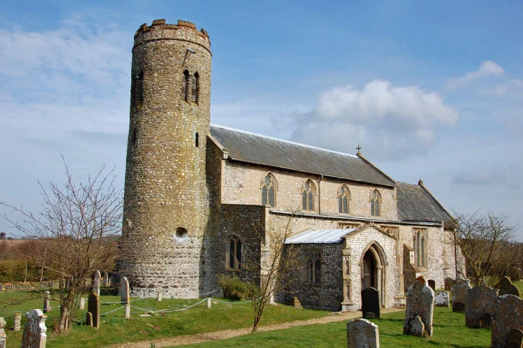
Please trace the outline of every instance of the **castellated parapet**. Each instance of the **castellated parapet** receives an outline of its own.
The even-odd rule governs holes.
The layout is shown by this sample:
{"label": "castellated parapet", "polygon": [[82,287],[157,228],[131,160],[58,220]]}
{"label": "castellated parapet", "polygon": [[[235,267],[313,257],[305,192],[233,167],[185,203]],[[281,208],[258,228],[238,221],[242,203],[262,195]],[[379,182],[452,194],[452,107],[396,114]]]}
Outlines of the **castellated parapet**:
{"label": "castellated parapet", "polygon": [[151,26],[142,25],[135,34],[133,50],[130,121],[126,164],[124,222],[121,250],[122,254],[121,273],[128,278],[133,296],[153,297],[158,290],[175,298],[195,298],[209,289],[209,272],[205,270],[209,247],[204,244],[204,236],[207,230],[209,212],[208,193],[205,174],[207,138],[210,122],[211,55],[209,35],[204,30],[198,31],[193,23],[179,21],[177,25],[166,24],[164,20],[154,20]]}

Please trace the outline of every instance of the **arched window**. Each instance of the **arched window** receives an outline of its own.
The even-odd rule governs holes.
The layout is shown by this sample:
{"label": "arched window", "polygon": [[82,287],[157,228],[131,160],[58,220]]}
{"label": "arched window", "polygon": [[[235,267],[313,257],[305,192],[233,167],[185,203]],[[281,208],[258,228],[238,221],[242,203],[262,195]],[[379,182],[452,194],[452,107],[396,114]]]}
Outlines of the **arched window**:
{"label": "arched window", "polygon": [[414,229],[414,248],[416,263],[416,267],[427,267],[427,229]]}
{"label": "arched window", "polygon": [[302,209],[305,210],[310,211],[314,211],[314,205],[315,187],[314,183],[310,179],[305,182],[302,193]]}
{"label": "arched window", "polygon": [[237,236],[232,236],[226,246],[226,268],[232,270],[237,270],[241,269],[242,244],[240,240]]}
{"label": "arched window", "polygon": [[192,76],[191,90],[191,101],[197,103],[198,103],[199,87],[199,75],[197,72]]}
{"label": "arched window", "polygon": [[311,284],[319,284],[321,280],[321,256],[319,252],[311,252],[308,256],[306,265],[307,269],[307,274],[306,283]]}
{"label": "arched window", "polygon": [[262,205],[264,206],[268,204],[269,206],[274,207],[275,207],[275,194],[277,187],[277,185],[275,177],[270,173],[263,178],[262,185]]}
{"label": "arched window", "polygon": [[188,90],[190,82],[190,75],[188,70],[183,71],[182,84],[181,98],[182,100],[189,101],[188,96]]}
{"label": "arched window", "polygon": [[132,82],[131,91],[131,107],[140,106],[143,104],[143,80],[144,76],[143,71],[141,71],[136,75],[135,75]]}
{"label": "arched window", "polygon": [[421,239],[421,265],[422,267],[426,267],[425,256],[425,239],[423,236]]}
{"label": "arched window", "polygon": [[381,214],[381,196],[378,190],[374,190],[371,196],[371,216],[380,216]]}
{"label": "arched window", "polygon": [[350,213],[349,212],[350,191],[346,185],[342,185],[338,193],[338,197],[339,213],[346,214]]}

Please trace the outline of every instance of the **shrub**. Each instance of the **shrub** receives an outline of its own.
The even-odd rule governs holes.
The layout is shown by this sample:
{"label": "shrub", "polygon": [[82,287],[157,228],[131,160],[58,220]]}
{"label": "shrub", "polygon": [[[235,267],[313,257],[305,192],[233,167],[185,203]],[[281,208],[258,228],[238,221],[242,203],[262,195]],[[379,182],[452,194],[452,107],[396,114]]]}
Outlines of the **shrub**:
{"label": "shrub", "polygon": [[237,276],[232,276],[220,275],[218,278],[218,285],[222,290],[225,298],[240,299],[242,300],[247,299],[253,299],[259,296],[259,288],[255,285],[251,283],[240,280]]}

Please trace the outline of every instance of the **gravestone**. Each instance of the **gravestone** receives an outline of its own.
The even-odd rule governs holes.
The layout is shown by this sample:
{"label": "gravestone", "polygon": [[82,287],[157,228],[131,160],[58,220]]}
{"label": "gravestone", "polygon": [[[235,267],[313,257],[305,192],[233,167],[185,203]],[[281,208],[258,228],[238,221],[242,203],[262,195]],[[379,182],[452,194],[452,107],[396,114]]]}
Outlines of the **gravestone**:
{"label": "gravestone", "polygon": [[26,314],[27,320],[24,326],[24,329],[22,337],[22,341],[21,348],[45,348],[46,344],[46,333],[47,329],[45,323],[47,316],[43,314],[42,310],[34,309],[27,313]]}
{"label": "gravestone", "polygon": [[51,307],[50,300],[51,298],[50,291],[45,291],[44,293],[44,297],[43,312],[46,313],[51,311]]}
{"label": "gravestone", "polygon": [[95,292],[99,297],[100,295],[100,285],[101,275],[99,271],[96,271],[94,278],[93,288],[93,292]]}
{"label": "gravestone", "polygon": [[493,315],[494,319],[491,328],[491,344],[493,348],[498,348],[507,347],[512,330],[523,328],[523,300],[516,296],[508,294],[508,295],[499,296],[494,299]]}
{"label": "gravestone", "polygon": [[20,313],[16,313],[14,314],[13,331],[20,331],[21,327],[21,318],[22,314]]}
{"label": "gravestone", "polygon": [[130,303],[126,303],[128,304],[125,304],[125,317],[126,319],[130,319],[131,317],[131,307]]}
{"label": "gravestone", "polygon": [[435,281],[433,280],[428,280],[428,284],[430,288],[431,287],[433,290],[434,292],[436,289]]}
{"label": "gravestone", "polygon": [[466,303],[468,290],[471,289],[470,280],[464,278],[458,277],[455,281],[451,289],[452,295],[452,306],[453,312],[464,312],[466,308]]}
{"label": "gravestone", "polygon": [[[508,342],[508,348],[523,348],[523,331],[520,329],[512,329],[509,335]],[[0,346],[1,348],[1,343]]]}
{"label": "gravestone", "polygon": [[505,276],[494,288],[499,289],[499,296],[500,296],[508,294],[514,295],[519,297],[520,295],[518,288],[512,284],[511,279]]}
{"label": "gravestone", "polygon": [[446,279],[445,277],[444,284],[445,290],[451,290],[451,288],[454,282],[454,279],[449,277],[447,277]]}
{"label": "gravestone", "polygon": [[411,325],[411,327],[410,334],[414,336],[421,337],[423,337],[425,333],[425,326],[422,320],[419,316],[417,316],[412,320]]}
{"label": "gravestone", "polygon": [[428,286],[427,281],[423,276],[419,276],[411,286],[410,285],[407,291],[407,303],[405,317],[404,328],[403,333],[411,335],[418,334],[419,326],[417,317],[419,317],[423,325],[423,331],[421,336],[426,337],[431,337],[433,332],[433,323],[434,301],[434,291]]}
{"label": "gravestone", "polygon": [[99,298],[97,294],[93,292],[89,295],[88,302],[88,311],[91,315],[86,317],[87,321],[87,325],[97,328],[99,328],[100,318],[100,303]]}
{"label": "gravestone", "polygon": [[355,319],[347,322],[347,348],[380,348],[379,337],[379,327],[375,324],[365,319]]}
{"label": "gravestone", "polygon": [[212,304],[212,298],[210,297],[209,296],[206,300],[206,308],[209,309],[211,308]]}
{"label": "gravestone", "polygon": [[490,328],[492,315],[493,315],[494,301],[498,294],[498,289],[493,289],[485,285],[480,285],[468,290],[465,311],[465,323],[468,328]]}
{"label": "gravestone", "polygon": [[102,284],[104,286],[108,286],[109,284],[109,280],[108,273],[106,272],[103,273]]}
{"label": "gravestone", "polygon": [[6,348],[6,335],[5,330],[6,322],[3,317],[0,317],[0,348]]}
{"label": "gravestone", "polygon": [[157,302],[161,302],[163,298],[163,293],[160,291],[158,291],[157,294]]}
{"label": "gravestone", "polygon": [[124,304],[128,303],[130,302],[129,287],[129,283],[126,277],[122,277],[120,284],[119,292],[121,297],[121,303]]}
{"label": "gravestone", "polygon": [[298,297],[293,297],[293,304],[294,308],[303,308],[302,304],[301,303],[301,302]]}
{"label": "gravestone", "polygon": [[379,319],[381,311],[381,306],[379,298],[379,291],[376,289],[371,287],[365,289],[361,291],[362,306],[363,318],[375,318]]}
{"label": "gravestone", "polygon": [[435,294],[435,305],[439,307],[447,307],[447,309],[450,305],[449,297],[449,293],[446,291],[437,291]]}
{"label": "gravestone", "polygon": [[80,298],[79,303],[79,309],[83,309],[81,310],[85,309],[85,298],[81,297],[83,298]]}

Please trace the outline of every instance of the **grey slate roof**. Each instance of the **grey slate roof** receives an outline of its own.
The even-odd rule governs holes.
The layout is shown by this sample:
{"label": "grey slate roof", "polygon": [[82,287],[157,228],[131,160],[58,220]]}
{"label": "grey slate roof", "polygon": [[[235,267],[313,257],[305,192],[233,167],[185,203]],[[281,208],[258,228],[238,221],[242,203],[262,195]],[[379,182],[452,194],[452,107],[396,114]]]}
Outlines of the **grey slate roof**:
{"label": "grey slate roof", "polygon": [[342,237],[357,229],[353,229],[343,229],[321,230],[310,230],[291,237],[285,240],[285,244],[327,244],[342,243]]}
{"label": "grey slate roof", "polygon": [[417,221],[440,222],[444,221],[446,226],[453,226],[453,220],[451,216],[422,185],[415,185],[397,182],[396,185],[397,191],[398,213],[398,219],[405,221]]}
{"label": "grey slate roof", "polygon": [[392,187],[396,184],[382,173],[360,157],[331,151],[254,134],[217,126],[211,126],[210,133],[222,146],[228,150],[229,156],[232,160],[314,174],[336,178]]}

